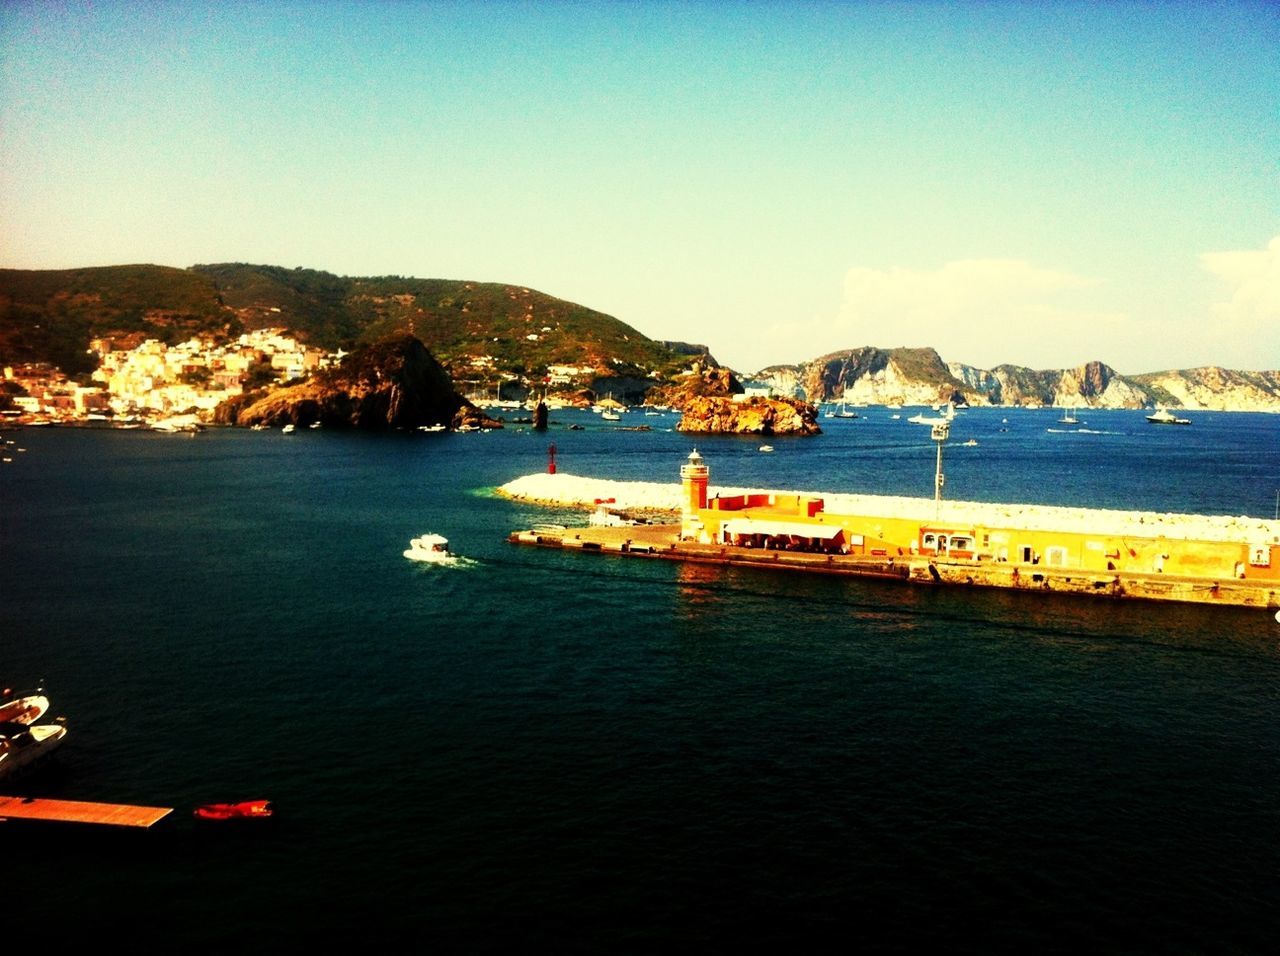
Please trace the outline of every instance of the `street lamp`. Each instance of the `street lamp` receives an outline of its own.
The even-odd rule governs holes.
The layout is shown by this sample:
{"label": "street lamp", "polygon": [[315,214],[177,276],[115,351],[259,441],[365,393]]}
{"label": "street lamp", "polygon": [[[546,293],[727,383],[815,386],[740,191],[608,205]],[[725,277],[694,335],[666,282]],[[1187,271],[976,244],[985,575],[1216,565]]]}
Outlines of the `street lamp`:
{"label": "street lamp", "polygon": [[943,446],[949,435],[949,423],[932,424],[931,437],[937,444],[937,453],[935,479],[935,520],[940,519],[940,509],[942,493],[945,478],[942,468],[942,460]]}

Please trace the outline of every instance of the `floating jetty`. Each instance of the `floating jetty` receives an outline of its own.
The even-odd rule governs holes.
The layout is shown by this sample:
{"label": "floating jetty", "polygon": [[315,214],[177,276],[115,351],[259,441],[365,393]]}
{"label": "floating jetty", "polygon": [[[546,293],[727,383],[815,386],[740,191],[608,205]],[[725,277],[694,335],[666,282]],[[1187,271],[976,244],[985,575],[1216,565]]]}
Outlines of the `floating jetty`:
{"label": "floating jetty", "polygon": [[0,821],[7,819],[91,824],[139,828],[149,828],[172,812],[172,808],[126,805],[26,797],[0,796]]}
{"label": "floating jetty", "polygon": [[680,485],[583,479],[564,474],[526,476],[500,488],[500,495],[550,505],[597,506],[610,501],[615,509],[678,516],[678,523],[656,524],[595,523],[579,529],[548,525],[510,534],[511,543],[653,558],[890,579],[935,586],[948,585],[1083,594],[1112,599],[1141,599],[1268,608],[1280,608],[1280,522],[1245,517],[1184,515],[816,493],[719,489],[708,497],[709,468],[695,450],[681,468]]}

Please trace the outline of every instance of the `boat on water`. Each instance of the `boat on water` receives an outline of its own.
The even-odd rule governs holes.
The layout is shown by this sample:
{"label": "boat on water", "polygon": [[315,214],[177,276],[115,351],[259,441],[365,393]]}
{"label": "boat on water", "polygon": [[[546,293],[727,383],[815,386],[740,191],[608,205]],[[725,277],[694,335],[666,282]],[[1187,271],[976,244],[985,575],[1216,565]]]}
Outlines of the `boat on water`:
{"label": "boat on water", "polygon": [[274,810],[273,803],[268,800],[251,800],[233,803],[217,803],[200,806],[193,811],[193,815],[198,819],[223,821],[229,820],[259,819],[273,816]]}
{"label": "boat on water", "polygon": [[47,697],[36,694],[13,699],[0,705],[0,726],[7,723],[12,723],[24,725],[31,725],[45,713],[50,705]]}
{"label": "boat on water", "polygon": [[450,552],[447,539],[440,535],[428,533],[411,539],[410,548],[403,552],[405,558],[421,562],[443,564],[455,562],[458,558]]}
{"label": "boat on water", "polygon": [[1146,420],[1150,423],[1155,424],[1184,425],[1191,425],[1191,420],[1177,417],[1166,409],[1161,408],[1151,415],[1146,416]]}
{"label": "boat on water", "polygon": [[295,425],[291,423],[282,427],[282,433],[288,435],[294,433],[295,429]]}
{"label": "boat on water", "polygon": [[440,422],[435,424],[418,426],[419,431],[432,433],[441,432],[446,430],[446,426]]}
{"label": "boat on water", "polygon": [[31,725],[15,722],[0,724],[0,780],[6,779],[29,769],[53,753],[66,737],[66,728],[58,724],[41,724]]}
{"label": "boat on water", "polygon": [[205,429],[195,415],[177,415],[153,421],[150,425],[151,430],[164,433],[182,433],[193,434],[201,432]]}
{"label": "boat on water", "polygon": [[606,408],[600,413],[602,420],[611,421],[620,421],[621,419],[620,415],[610,409]]}
{"label": "boat on water", "polygon": [[907,419],[910,423],[926,425],[934,425],[947,424],[955,420],[956,415],[955,408],[949,403],[939,406],[935,406],[935,410],[940,412],[938,416],[927,416],[923,413],[911,416]]}
{"label": "boat on water", "polygon": [[1065,410],[1063,415],[1058,420],[1058,424],[1080,424],[1079,419],[1074,414],[1074,410]]}
{"label": "boat on water", "polygon": [[766,444],[759,446],[758,450],[762,453],[772,453],[774,450],[774,446]]}

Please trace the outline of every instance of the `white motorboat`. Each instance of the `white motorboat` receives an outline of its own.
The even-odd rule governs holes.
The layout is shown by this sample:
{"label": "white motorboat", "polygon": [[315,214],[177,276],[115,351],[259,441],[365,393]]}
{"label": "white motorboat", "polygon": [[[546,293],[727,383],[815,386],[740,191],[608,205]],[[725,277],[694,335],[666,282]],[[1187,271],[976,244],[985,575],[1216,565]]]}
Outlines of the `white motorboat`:
{"label": "white motorboat", "polygon": [[0,725],[7,723],[15,723],[25,725],[33,724],[37,720],[46,712],[49,706],[49,701],[47,697],[36,694],[13,699],[0,705]]}
{"label": "white motorboat", "polygon": [[418,426],[419,431],[431,433],[441,432],[446,430],[446,426],[440,422],[435,424]]}
{"label": "white motorboat", "polygon": [[770,445],[766,444],[759,446],[758,450],[762,453],[771,453],[774,451],[774,447]]}
{"label": "white motorboat", "polygon": [[66,728],[57,724],[45,724],[30,726],[13,722],[0,725],[0,780],[15,775],[48,756],[61,744],[66,734]]}
{"label": "white motorboat", "polygon": [[1191,425],[1191,420],[1183,418],[1178,418],[1166,409],[1161,408],[1151,415],[1145,417],[1149,423],[1158,424],[1183,425]]}
{"label": "white motorboat", "polygon": [[286,435],[293,434],[295,431],[295,424],[289,423],[282,427],[282,433]]}
{"label": "white motorboat", "polygon": [[410,548],[403,552],[404,556],[409,559],[421,562],[445,564],[454,562],[458,559],[450,551],[447,539],[437,534],[426,534],[411,539]]}

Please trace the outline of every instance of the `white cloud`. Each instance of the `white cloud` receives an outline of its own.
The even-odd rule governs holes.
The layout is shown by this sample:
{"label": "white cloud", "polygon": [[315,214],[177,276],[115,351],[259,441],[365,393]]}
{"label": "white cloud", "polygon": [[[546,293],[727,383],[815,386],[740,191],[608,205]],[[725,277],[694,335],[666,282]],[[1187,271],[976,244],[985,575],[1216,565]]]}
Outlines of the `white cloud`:
{"label": "white cloud", "polygon": [[953,261],[933,270],[851,268],[845,276],[843,302],[834,318],[775,327],[768,338],[777,353],[782,345],[797,360],[805,360],[827,352],[869,345],[884,347],[934,347],[946,361],[960,361],[984,367],[1010,363],[1042,368],[1059,368],[1106,356],[1095,354],[1097,344],[1118,331],[1128,318],[1123,313],[1096,310],[1068,300],[1100,284],[1096,280],[1014,259],[971,259]]}
{"label": "white cloud", "polygon": [[1210,308],[1211,333],[1218,341],[1250,343],[1254,360],[1247,366],[1258,369],[1280,367],[1280,236],[1276,236],[1261,250],[1214,252],[1202,254],[1200,260],[1203,268],[1216,277],[1228,293],[1227,300],[1215,302]]}

